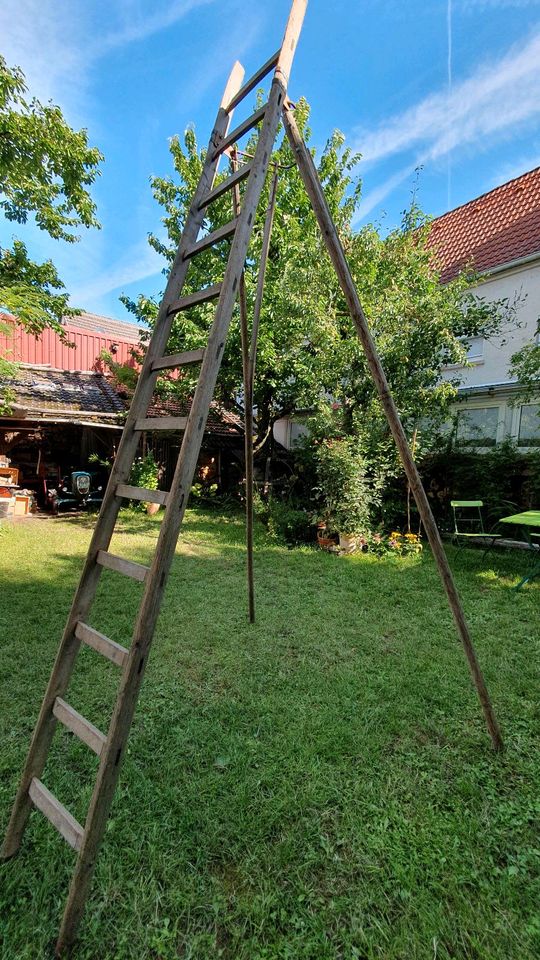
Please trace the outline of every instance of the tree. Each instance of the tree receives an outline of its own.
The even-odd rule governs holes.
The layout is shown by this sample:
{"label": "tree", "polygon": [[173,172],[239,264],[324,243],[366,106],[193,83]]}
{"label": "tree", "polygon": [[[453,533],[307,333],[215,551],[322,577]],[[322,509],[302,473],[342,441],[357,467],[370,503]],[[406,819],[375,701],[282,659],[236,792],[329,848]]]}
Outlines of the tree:
{"label": "tree", "polygon": [[[24,225],[32,215],[37,225],[54,239],[75,242],[78,238],[74,231],[79,226],[100,227],[95,215],[96,208],[88,190],[98,175],[98,167],[103,157],[97,148],[89,146],[87,131],[74,131],[66,121],[59,107],[51,103],[44,106],[35,98],[28,100],[24,75],[18,67],[10,68],[0,55],[0,208],[7,220]],[[0,248],[0,309],[10,313],[30,332],[37,336],[47,327],[52,327],[65,339],[65,332],[61,324],[62,316],[78,313],[68,306],[68,294],[51,260],[38,264],[30,260],[25,243],[15,239],[12,249]],[[9,361],[4,357],[0,372],[9,372]]]}
{"label": "tree", "polygon": [[540,322],[539,322],[535,342],[525,345],[511,357],[510,375],[516,377],[520,385],[518,402],[526,402],[539,397],[540,393]]}
{"label": "tree", "polygon": [[[341,407],[339,431],[366,436],[366,451],[394,449],[364,358],[286,137],[282,139],[271,158],[281,169],[261,323],[254,399],[260,440],[269,434],[274,420],[301,408],[330,409],[329,397]],[[441,365],[465,360],[465,349],[457,337],[497,331],[506,305],[491,305],[466,295],[473,278],[464,276],[443,287],[427,241],[428,222],[413,205],[398,229],[383,237],[373,225],[355,232],[352,226],[360,197],[360,184],[354,172],[358,158],[345,146],[343,134],[334,131],[318,161],[318,171],[393,390],[406,423],[414,423],[428,412],[445,411],[455,394],[455,385],[440,382]],[[163,208],[167,242],[150,235],[150,244],[171,263],[182,232],[192,195],[201,173],[205,153],[199,151],[194,130],[186,131],[183,146],[177,137],[170,143],[176,178],[153,178],[153,194]],[[172,352],[204,346],[214,307],[206,305],[176,315],[168,348]],[[241,358],[238,316],[234,316],[217,387],[223,400],[241,399]],[[185,293],[222,279],[228,246],[195,257],[190,269]],[[266,197],[260,203],[246,265],[248,312],[254,298]],[[228,193],[210,207],[205,225],[210,232],[231,219],[231,199]],[[129,310],[152,327],[157,313],[157,303],[141,295],[136,301],[123,299]],[[195,381],[189,375],[178,381],[161,380],[161,390],[192,392]],[[305,139],[309,141],[309,106],[301,100],[295,114]],[[245,148],[251,153],[254,141]]]}

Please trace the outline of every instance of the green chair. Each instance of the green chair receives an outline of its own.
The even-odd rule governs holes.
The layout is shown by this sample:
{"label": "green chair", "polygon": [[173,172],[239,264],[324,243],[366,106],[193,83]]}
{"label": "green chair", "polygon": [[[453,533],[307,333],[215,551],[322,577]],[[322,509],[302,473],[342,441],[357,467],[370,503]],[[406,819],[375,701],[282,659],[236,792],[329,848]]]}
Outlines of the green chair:
{"label": "green chair", "polygon": [[484,542],[486,554],[492,548],[496,540],[500,539],[503,534],[485,532],[482,514],[483,500],[451,500],[454,522],[454,531],[452,535],[452,543],[459,548],[469,543]]}

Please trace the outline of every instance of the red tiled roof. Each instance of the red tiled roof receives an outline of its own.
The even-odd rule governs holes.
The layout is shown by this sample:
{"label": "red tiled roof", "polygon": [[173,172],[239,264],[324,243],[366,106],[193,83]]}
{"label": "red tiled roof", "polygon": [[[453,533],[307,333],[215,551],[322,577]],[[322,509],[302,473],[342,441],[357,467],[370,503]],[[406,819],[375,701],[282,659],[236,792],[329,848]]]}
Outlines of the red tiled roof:
{"label": "red tiled roof", "polygon": [[435,220],[430,228],[429,243],[436,251],[443,283],[453,279],[465,266],[472,265],[476,271],[482,272],[532,254],[540,253],[540,166],[451,211]]}

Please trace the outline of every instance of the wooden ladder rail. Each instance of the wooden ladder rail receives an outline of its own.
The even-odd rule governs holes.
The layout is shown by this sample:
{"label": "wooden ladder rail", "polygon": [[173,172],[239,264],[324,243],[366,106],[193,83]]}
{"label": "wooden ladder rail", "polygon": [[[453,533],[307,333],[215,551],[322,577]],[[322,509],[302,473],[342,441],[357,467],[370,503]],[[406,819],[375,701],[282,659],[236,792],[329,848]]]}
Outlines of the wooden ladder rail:
{"label": "wooden ladder rail", "polygon": [[412,454],[364,313],[337,230],[333,222],[313,160],[304,142],[294,118],[292,105],[286,102],[283,112],[285,129],[329,254],[335,269],[360,341],[363,347],[376,388],[418,507],[419,513],[428,538],[458,631],[494,749],[500,752],[503,748],[503,740],[486,685],[476,654],[460,599],[433,514]]}
{"label": "wooden ladder rail", "polygon": [[[286,95],[286,84],[306,5],[306,0],[294,0],[287,25],[249,178],[243,200],[242,210],[231,247],[223,284],[185,431],[153,560],[148,574],[118,695],[85,824],[84,835],[71,883],[57,945],[59,953],[73,942],[84,908],[97,854],[105,828],[123,756],[141,685],[168,575],[172,562],[193,479],[208,414],[221,362],[225,340],[230,322],[255,217]],[[201,200],[198,190],[191,209]]]}

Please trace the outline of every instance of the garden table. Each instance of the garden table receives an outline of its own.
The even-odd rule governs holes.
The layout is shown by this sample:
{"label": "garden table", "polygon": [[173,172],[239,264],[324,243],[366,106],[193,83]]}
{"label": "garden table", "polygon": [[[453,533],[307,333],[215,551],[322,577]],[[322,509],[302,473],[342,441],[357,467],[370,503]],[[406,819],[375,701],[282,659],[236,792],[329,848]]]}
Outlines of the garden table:
{"label": "garden table", "polygon": [[[530,549],[540,554],[540,544],[532,543],[532,538],[540,536],[540,532],[535,534],[532,528],[536,528],[540,531],[540,510],[531,510],[501,518],[498,522],[515,526],[519,528],[524,539],[527,543]],[[540,560],[537,558],[535,563],[514,589],[520,590],[523,585],[540,575]]]}

